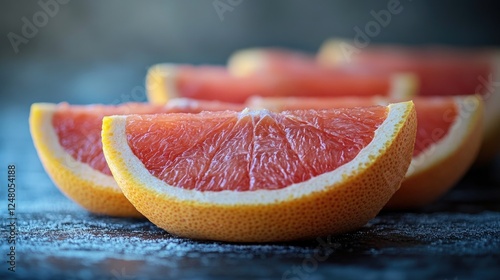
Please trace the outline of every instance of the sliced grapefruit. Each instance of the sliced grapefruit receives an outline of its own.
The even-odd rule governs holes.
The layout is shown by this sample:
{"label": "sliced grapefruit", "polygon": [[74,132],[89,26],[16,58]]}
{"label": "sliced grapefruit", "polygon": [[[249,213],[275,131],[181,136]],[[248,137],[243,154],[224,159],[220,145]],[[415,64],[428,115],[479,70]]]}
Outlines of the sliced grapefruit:
{"label": "sliced grapefruit", "polygon": [[152,104],[165,104],[169,99],[179,97],[207,100],[217,100],[226,102],[243,103],[250,97],[255,95],[268,97],[275,96],[359,96],[386,95],[411,96],[416,86],[414,76],[405,74],[387,74],[370,71],[354,70],[349,69],[335,70],[319,67],[303,69],[299,67],[295,70],[281,73],[260,72],[244,76],[233,75],[225,67],[215,66],[198,66],[161,64],[151,67],[146,78],[147,83],[148,99]]}
{"label": "sliced grapefruit", "polygon": [[216,112],[203,112],[199,114],[176,114],[141,116],[113,116],[104,118],[102,137],[104,153],[115,178],[125,195],[137,209],[155,224],[173,234],[189,238],[239,242],[262,242],[294,240],[349,231],[360,227],[376,215],[399,187],[411,160],[416,132],[416,119],[413,102],[406,102],[391,105],[362,108],[324,110],[303,110],[275,113],[265,110],[252,110]]}
{"label": "sliced grapefruit", "polygon": [[277,74],[289,71],[303,71],[304,68],[317,68],[319,65],[313,56],[305,53],[279,48],[252,48],[238,51],[231,55],[227,64],[228,71],[234,75],[242,77],[252,75],[260,72],[273,73]]}
{"label": "sliced grapefruit", "polygon": [[[478,77],[488,77],[492,70],[492,53],[484,50],[469,50],[438,46],[415,47],[390,45],[373,45],[349,54],[344,51],[349,41],[333,40],[325,43],[321,48],[318,55],[318,61],[323,65],[333,67],[347,67],[359,66],[380,71],[399,72],[411,72],[417,75],[420,83],[418,93],[425,96],[448,95],[465,95],[474,94],[479,83]],[[354,48],[354,44],[349,45]]]}
{"label": "sliced grapefruit", "polygon": [[[453,186],[465,173],[469,169],[477,155],[482,140],[483,118],[483,103],[479,95],[472,95],[468,96],[444,97],[422,97],[414,99],[418,122],[417,129],[417,134],[412,162],[401,187],[388,203],[387,208],[413,208],[423,206],[437,199]],[[366,98],[264,98],[254,97],[248,101],[247,106],[254,108],[263,108],[279,112],[285,110],[309,109],[348,108],[352,107],[389,104],[390,100],[382,97]]]}
{"label": "sliced grapefruit", "polygon": [[462,49],[438,46],[416,47],[408,47],[389,45],[372,46],[356,50],[354,44],[345,40],[337,39],[328,41],[321,47],[317,60],[323,65],[336,68],[351,67],[363,67],[380,71],[397,72],[406,71],[414,73],[418,77],[419,83],[418,95],[429,96],[456,95],[464,95],[479,94],[483,96],[485,102],[484,139],[479,155],[480,161],[486,162],[500,151],[500,51],[488,49]]}
{"label": "sliced grapefruit", "polygon": [[459,96],[449,98],[422,98],[414,100],[417,111],[418,128],[416,142],[412,162],[400,189],[391,199],[388,204],[387,208],[401,208],[420,207],[437,199],[458,182],[468,170],[476,158],[480,148],[483,134],[483,102],[481,97],[477,95]]}
{"label": "sliced grapefruit", "polygon": [[206,102],[186,100],[174,100],[166,106],[154,106],[147,104],[133,103],[117,106],[107,106],[101,105],[81,106],[69,105],[64,103],[60,104],[37,103],[31,106],[30,125],[31,133],[36,149],[45,169],[55,184],[63,193],[78,204],[93,213],[120,216],[136,217],[141,216],[123,195],[111,174],[102,152],[101,134],[102,118],[106,115],[140,113],[199,112],[203,110],[234,109],[240,109],[242,105],[222,104],[218,102]]}
{"label": "sliced grapefruit", "polygon": [[[367,76],[374,75],[375,72],[382,80],[384,75],[376,72],[379,70],[375,71],[368,70],[363,67],[353,67],[350,65],[342,68],[338,67],[334,71],[328,70],[329,67],[325,67],[311,56],[305,53],[276,48],[253,48],[251,49],[246,49],[235,52],[228,60],[228,71],[235,76],[244,77],[260,74],[290,77],[292,79],[304,79],[310,76],[315,76],[319,78],[313,82],[319,83],[322,81],[319,77],[329,77],[334,80],[333,76],[337,76],[342,77],[345,73],[354,78],[358,75],[358,82],[363,82]],[[410,73],[402,71],[403,72],[393,72],[391,91],[378,95],[390,96],[402,100],[406,100],[412,97],[416,92],[419,86],[416,76]],[[367,94],[332,94],[332,96],[361,96]],[[319,95],[311,94],[301,94],[300,96],[314,97]],[[367,92],[373,92],[373,89],[368,89]],[[315,89],[312,85],[310,89]],[[329,95],[325,94],[323,97]],[[293,96],[292,94],[287,96]]]}

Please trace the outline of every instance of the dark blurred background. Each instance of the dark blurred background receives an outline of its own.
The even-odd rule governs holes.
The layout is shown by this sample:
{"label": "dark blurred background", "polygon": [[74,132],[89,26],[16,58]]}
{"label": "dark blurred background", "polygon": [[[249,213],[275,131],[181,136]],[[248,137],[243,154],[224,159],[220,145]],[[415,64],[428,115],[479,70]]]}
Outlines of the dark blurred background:
{"label": "dark blurred background", "polygon": [[[199,245],[167,238],[162,231],[155,230],[149,225],[91,217],[60,193],[43,170],[30,139],[28,124],[29,107],[33,102],[112,103],[145,100],[144,79],[148,66],[162,62],[205,64],[209,63],[224,64],[229,55],[236,49],[259,46],[281,46],[314,53],[325,39],[333,36],[354,39],[356,26],[364,30],[366,24],[374,20],[372,13],[387,9],[388,4],[399,2],[401,12],[392,16],[390,22],[371,38],[371,43],[444,44],[459,46],[500,46],[500,6],[497,1],[435,1],[401,0],[363,1],[341,0],[330,1],[280,0],[133,1],[125,0],[81,1],[73,0],[38,0],[34,1],[0,1],[0,169],[5,179],[8,164],[15,164],[17,172],[17,211],[20,215],[20,236],[19,259],[28,272],[56,279],[66,277],[50,277],[61,270],[71,278],[103,272],[109,265],[124,273],[137,268],[158,275],[201,275],[205,273],[247,273],[251,275],[263,275],[271,270],[280,275],[295,264],[303,264],[303,257],[292,259],[279,255],[274,260],[263,256],[275,254],[273,246],[259,253],[238,245],[238,249],[208,245],[215,253],[205,254]],[[377,227],[339,241],[347,244],[338,255],[320,267],[319,273],[338,271],[343,278],[357,279],[361,277],[398,279],[408,274],[410,278],[463,279],[462,275],[489,275],[498,268],[496,256],[497,212],[482,210],[498,208],[498,192],[466,192],[453,192],[444,207],[437,204],[431,211],[444,211],[437,214],[395,214],[376,221]],[[500,163],[498,159],[494,170],[484,175],[474,175],[474,184],[469,190],[479,186],[496,187]],[[7,189],[5,183],[0,187],[1,215],[7,214]],[[250,264],[237,259],[247,259],[248,252],[261,257]],[[183,251],[193,251],[196,257],[184,257]],[[113,279],[133,279],[129,276],[118,277],[112,269]],[[132,239],[129,227],[141,233]],[[0,248],[4,256],[7,244],[2,241]],[[316,253],[315,244],[304,252]],[[298,246],[296,256],[303,255],[303,250]],[[93,240],[85,239],[86,234],[93,235]],[[476,216],[462,213],[482,212]],[[117,241],[118,247],[108,248]],[[467,263],[477,257],[477,262]]]}
{"label": "dark blurred background", "polygon": [[[355,37],[354,26],[362,28],[374,18],[369,12],[385,9],[391,1],[351,1],[347,0],[327,1],[274,1],[258,0],[156,1],[107,0],[103,1],[49,0],[33,1],[3,1],[0,10],[0,33],[2,37],[0,48],[0,91],[3,105],[21,104],[26,106],[35,102],[114,103],[124,95],[144,98],[143,89],[144,77],[148,66],[160,62],[223,64],[234,49],[256,46],[283,46],[311,52],[315,52],[326,38],[336,36],[351,38]],[[438,43],[465,46],[500,45],[500,6],[494,1],[441,1],[393,0],[400,3],[401,13],[393,15],[387,27],[382,27],[380,33],[372,38],[372,42],[390,42],[410,44]],[[28,20],[37,30],[31,39],[23,36],[22,30],[26,23],[23,18]],[[26,41],[17,42],[17,54],[9,37],[11,33],[24,37]],[[48,6],[52,13],[47,13],[42,6]]]}
{"label": "dark blurred background", "polygon": [[2,1],[0,5],[0,111],[2,135],[0,139],[0,148],[21,149],[26,146],[17,147],[15,138],[29,139],[27,122],[30,104],[34,102],[111,103],[145,100],[144,79],[148,67],[155,63],[166,62],[204,64],[209,63],[224,64],[229,55],[237,49],[258,46],[282,46],[315,53],[324,39],[335,36],[353,39],[356,34],[354,27],[364,29],[367,23],[374,20],[373,14],[386,9],[388,5],[398,5],[400,12],[392,16],[387,26],[381,27],[378,34],[370,38],[372,43],[386,42],[410,44],[446,44],[464,46],[500,45],[500,26],[499,5],[494,1],[419,1],[415,0],[353,1],[346,0],[326,1],[273,1],[259,0],[155,1],[108,0],[102,1],[50,0],[32,1]]}

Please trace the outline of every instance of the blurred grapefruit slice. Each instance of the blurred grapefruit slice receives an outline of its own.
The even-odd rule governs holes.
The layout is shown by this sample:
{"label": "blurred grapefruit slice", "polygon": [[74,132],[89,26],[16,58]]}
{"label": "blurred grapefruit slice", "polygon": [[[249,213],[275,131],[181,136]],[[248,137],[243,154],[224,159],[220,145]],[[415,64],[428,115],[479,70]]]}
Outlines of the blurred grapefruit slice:
{"label": "blurred grapefruit slice", "polygon": [[319,64],[315,60],[314,56],[304,53],[281,48],[252,48],[240,50],[232,54],[228,60],[227,67],[229,72],[236,76],[244,77],[245,76],[253,75],[260,72],[272,73],[277,74],[289,71],[301,71],[305,68],[310,69],[318,68]]}
{"label": "blurred grapefruit slice", "polygon": [[148,99],[153,104],[165,104],[170,98],[182,97],[205,100],[217,100],[225,102],[242,103],[253,95],[269,97],[276,96],[320,96],[324,97],[333,96],[370,96],[375,95],[412,96],[416,86],[416,82],[413,75],[401,74],[388,74],[369,71],[347,69],[335,70],[322,67],[298,68],[292,71],[273,73],[264,71],[243,76],[231,74],[225,67],[215,66],[198,66],[162,64],[151,67],[146,78]]}
{"label": "blurred grapefruit slice", "polygon": [[[453,186],[465,173],[469,169],[476,157],[482,140],[483,118],[483,103],[479,95],[471,95],[467,96],[445,97],[422,97],[413,99],[417,115],[417,133],[412,162],[401,187],[391,199],[386,208],[413,208],[423,206],[437,199]],[[265,98],[253,97],[247,102],[247,106],[254,108],[265,108],[277,112],[285,110],[309,109],[346,108],[388,104],[390,100],[382,97],[364,98]]]}
{"label": "blurred grapefruit slice", "polygon": [[242,105],[226,104],[221,104],[217,102],[182,100],[174,100],[165,107],[138,103],[131,103],[118,106],[93,105],[87,106],[70,105],[65,103],[59,104],[38,103],[31,105],[30,124],[31,134],[40,159],[45,169],[55,184],[65,195],[90,212],[115,216],[137,217],[141,216],[123,195],[112,176],[102,152],[101,131],[102,119],[105,115],[138,113],[136,114],[153,113],[180,112],[199,112],[203,110],[234,109],[240,109]]}
{"label": "blurred grapefruit slice", "polygon": [[[368,70],[363,67],[353,67],[349,65],[342,68],[338,67],[333,71],[320,63],[313,57],[306,53],[277,48],[252,48],[238,51],[231,55],[228,61],[228,71],[235,76],[242,77],[260,74],[290,77],[290,78],[299,77],[299,79],[306,79],[310,76],[317,76],[316,84],[321,82],[321,77],[333,79],[343,77],[346,72],[349,78],[358,76],[359,82],[363,82],[366,76],[374,75],[378,75],[380,79],[386,79],[387,74],[377,73],[381,71],[374,71]],[[418,84],[417,77],[413,74],[404,71],[400,72],[393,72],[391,79],[391,89],[387,92],[379,93],[378,95],[390,96],[399,100],[406,100],[412,97],[416,92],[418,88]],[[333,93],[331,96],[354,96],[356,97],[368,95],[356,93],[336,94],[336,89],[332,89]],[[312,97],[320,95],[312,94],[301,94],[300,96]],[[324,94],[323,97],[328,97],[328,94]],[[371,93],[373,89],[366,90]]]}
{"label": "blurred grapefruit slice", "polygon": [[467,96],[419,98],[414,100],[417,112],[418,127],[416,144],[411,165],[400,189],[391,199],[388,204],[387,208],[408,208],[422,206],[435,200],[441,196],[461,179],[477,157],[481,144],[483,133],[483,102],[481,97],[477,95]]}
{"label": "blurred grapefruit slice", "polygon": [[275,113],[265,110],[252,110],[216,112],[203,112],[199,114],[184,114],[113,116],[104,118],[102,136],[104,154],[116,180],[127,198],[153,223],[173,234],[189,238],[241,242],[264,242],[293,240],[349,231],[359,228],[376,215],[398,188],[411,160],[416,130],[416,119],[413,102],[406,102],[391,105],[365,108],[321,110],[300,110]]}
{"label": "blurred grapefruit slice", "polygon": [[[335,68],[354,67],[362,67],[369,69],[394,73],[403,71],[413,73],[418,77],[419,89],[417,94],[423,96],[464,95],[479,94],[483,96],[485,103],[484,133],[483,142],[478,158],[480,162],[487,162],[494,156],[500,152],[500,51],[490,49],[462,49],[439,46],[414,47],[391,45],[376,45],[356,50],[355,45],[347,40],[333,39],[325,42],[321,48],[317,58],[318,62],[323,65]],[[353,48],[357,51],[352,52]]]}

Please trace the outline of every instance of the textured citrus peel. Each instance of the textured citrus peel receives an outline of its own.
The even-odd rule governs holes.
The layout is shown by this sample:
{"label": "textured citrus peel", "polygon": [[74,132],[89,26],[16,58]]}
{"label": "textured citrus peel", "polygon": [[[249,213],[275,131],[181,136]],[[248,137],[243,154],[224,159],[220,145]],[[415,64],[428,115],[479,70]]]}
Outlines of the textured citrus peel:
{"label": "textured citrus peel", "polygon": [[32,138],[40,159],[48,174],[56,185],[66,196],[93,213],[103,214],[115,216],[142,217],[124,196],[113,177],[95,170],[88,165],[76,160],[68,153],[64,149],[59,143],[58,138],[52,123],[52,119],[57,108],[57,105],[48,103],[36,103],[31,106],[30,117],[30,130]]}
{"label": "textured citrus peel", "polygon": [[44,161],[48,160],[60,164],[62,168],[66,169],[71,168],[74,175],[82,178],[86,178],[89,182],[107,188],[116,190],[120,190],[112,176],[109,176],[100,172],[97,172],[88,165],[76,160],[62,148],[58,141],[58,137],[52,124],[52,118],[56,109],[56,105],[47,103],[37,103],[32,105],[31,110],[30,122],[31,131],[35,144],[42,154]]}
{"label": "textured citrus peel", "polygon": [[[376,131],[372,142],[360,151],[355,161],[348,162],[335,170],[312,178],[306,181],[277,190],[261,190],[242,192],[226,190],[217,192],[189,190],[170,185],[150,174],[139,159],[134,155],[128,144],[126,136],[126,116],[114,116],[104,117],[102,131],[104,151],[107,160],[113,162],[110,168],[114,174],[118,173],[127,178],[116,178],[119,180],[134,181],[145,188],[149,189],[159,195],[172,197],[184,201],[190,201],[194,203],[203,203],[225,205],[241,205],[270,204],[302,197],[318,191],[324,191],[324,186],[330,186],[327,188],[336,188],[339,183],[345,180],[345,176],[350,177],[357,176],[371,165],[380,155],[384,154],[391,142],[380,140],[390,140],[403,126],[403,122],[395,123],[409,113],[413,107],[413,103],[390,104],[387,118]],[[255,114],[256,110],[249,114],[247,109],[240,113],[240,117],[250,114]],[[127,170],[128,175],[118,171],[117,169]],[[266,115],[267,110],[262,110],[261,117]],[[109,149],[119,146],[121,150]],[[378,137],[381,135],[388,135],[385,137]]]}
{"label": "textured citrus peel", "polygon": [[133,154],[128,145],[125,133],[126,117],[114,116],[104,118],[102,136],[104,153],[110,168],[121,189],[134,206],[152,222],[171,233],[189,238],[241,242],[265,242],[294,240],[344,232],[359,228],[376,215],[398,188],[411,161],[416,131],[416,117],[413,102],[389,105],[388,119],[377,129],[374,140],[352,161],[333,171],[283,189],[268,191],[263,190],[243,192],[231,191],[203,192],[171,186],[151,175]]}

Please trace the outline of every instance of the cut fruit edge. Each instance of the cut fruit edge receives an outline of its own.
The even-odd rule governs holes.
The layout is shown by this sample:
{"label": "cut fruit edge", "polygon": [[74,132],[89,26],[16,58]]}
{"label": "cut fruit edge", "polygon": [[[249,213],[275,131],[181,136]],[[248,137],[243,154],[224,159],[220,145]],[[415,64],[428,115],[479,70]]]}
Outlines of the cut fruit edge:
{"label": "cut fruit edge", "polygon": [[[483,128],[483,123],[482,123],[484,111],[481,97],[477,95],[472,95],[468,96],[462,96],[453,98],[458,109],[456,119],[445,137],[430,146],[415,157],[413,159],[406,176],[408,179],[416,175],[439,164],[451,154],[456,153],[462,146],[473,132],[482,132]],[[480,141],[474,145],[467,147],[476,151],[475,155],[478,150]],[[419,167],[424,165],[420,163],[425,163],[424,169]]]}
{"label": "cut fruit edge", "polygon": [[157,105],[164,105],[171,99],[179,97],[175,84],[177,75],[177,65],[168,63],[164,63],[162,64],[157,64],[150,67],[147,73],[146,78],[146,88],[147,98],[150,103]]}
{"label": "cut fruit edge", "polygon": [[401,187],[390,200],[385,207],[387,209],[406,209],[420,207],[425,205],[434,201],[444,194],[458,182],[468,170],[475,160],[482,142],[483,122],[483,114],[484,112],[482,98],[478,95],[469,95],[471,96],[454,97],[455,103],[458,109],[455,121],[450,128],[446,136],[430,146],[420,154],[413,158]]}
{"label": "cut fruit edge", "polygon": [[[48,103],[36,103],[31,106],[30,121],[30,130],[33,140],[35,146],[40,159],[49,176],[62,192],[73,201],[90,211],[95,213],[116,216],[142,217],[124,196],[113,177],[98,171],[86,164],[76,160],[60,145],[58,137],[52,123],[52,119],[56,111],[57,105]],[[109,204],[109,199],[113,199],[115,204]],[[116,209],[116,205],[119,205],[121,209]],[[91,189],[95,192],[93,193],[87,189]]]}
{"label": "cut fruit edge", "polygon": [[[138,186],[143,189],[152,191],[158,196],[168,197],[180,201],[210,205],[230,206],[275,204],[281,202],[295,200],[328,189],[335,189],[349,178],[356,178],[368,169],[376,160],[387,152],[394,139],[406,124],[406,120],[415,114],[413,101],[388,105],[388,117],[375,132],[373,140],[359,152],[355,159],[330,172],[325,173],[300,183],[294,184],[282,189],[274,190],[261,190],[242,192],[224,190],[216,192],[189,190],[170,185],[150,174],[141,161],[137,158],[129,147],[126,135],[127,116],[113,116],[104,118],[102,134],[104,153],[114,177],[127,197],[128,191],[122,186]],[[399,187],[399,183],[393,191],[394,193]]]}

